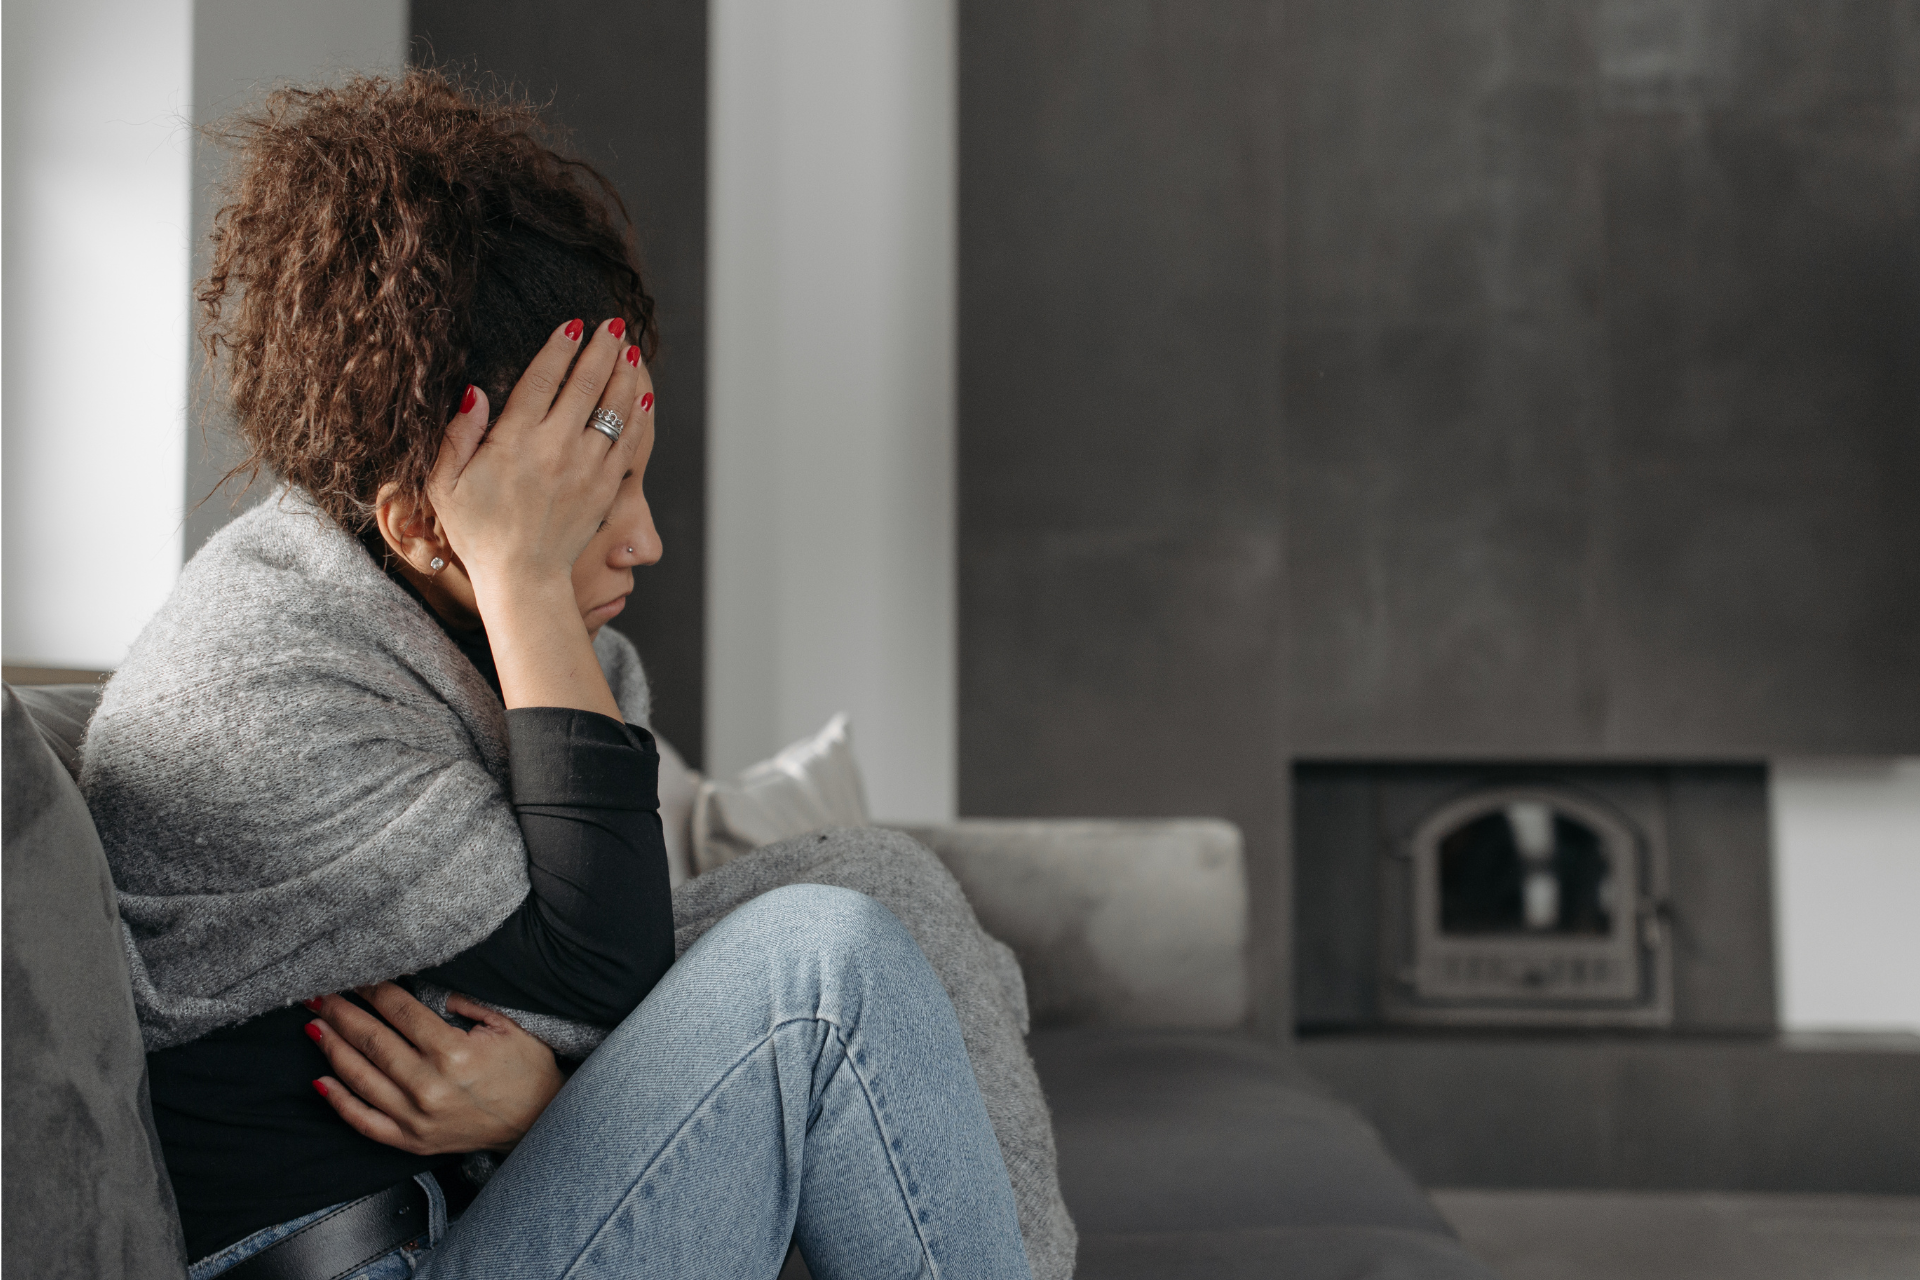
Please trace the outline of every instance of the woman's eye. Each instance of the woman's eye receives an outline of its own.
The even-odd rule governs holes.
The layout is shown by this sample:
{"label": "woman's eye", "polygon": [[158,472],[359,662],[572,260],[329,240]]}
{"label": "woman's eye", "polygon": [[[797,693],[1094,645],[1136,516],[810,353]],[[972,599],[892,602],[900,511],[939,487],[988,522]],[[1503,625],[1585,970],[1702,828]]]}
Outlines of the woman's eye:
{"label": "woman's eye", "polygon": [[608,525],[608,521],[603,519],[596,528],[596,533],[605,529]]}

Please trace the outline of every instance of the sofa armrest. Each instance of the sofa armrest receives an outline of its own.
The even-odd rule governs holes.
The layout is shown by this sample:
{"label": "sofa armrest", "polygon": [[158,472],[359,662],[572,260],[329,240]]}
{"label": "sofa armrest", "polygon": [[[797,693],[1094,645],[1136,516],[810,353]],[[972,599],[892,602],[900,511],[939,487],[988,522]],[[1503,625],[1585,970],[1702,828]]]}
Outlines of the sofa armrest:
{"label": "sofa armrest", "polygon": [[1021,961],[1034,1027],[1087,1026],[1221,1029],[1241,1026],[1249,1016],[1247,893],[1242,842],[1238,828],[1219,820],[972,820],[943,825],[900,827],[936,852],[959,881],[987,932],[1007,943]]}

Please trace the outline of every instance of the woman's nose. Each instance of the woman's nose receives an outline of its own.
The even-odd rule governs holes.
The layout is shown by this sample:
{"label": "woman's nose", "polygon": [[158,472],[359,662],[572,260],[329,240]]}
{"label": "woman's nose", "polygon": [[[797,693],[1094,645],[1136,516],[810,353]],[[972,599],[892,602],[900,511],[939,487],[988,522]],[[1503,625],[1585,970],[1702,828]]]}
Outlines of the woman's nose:
{"label": "woman's nose", "polygon": [[663,546],[648,507],[643,506],[634,519],[626,523],[622,530],[624,538],[616,543],[612,559],[617,567],[625,568],[652,565],[662,557]]}

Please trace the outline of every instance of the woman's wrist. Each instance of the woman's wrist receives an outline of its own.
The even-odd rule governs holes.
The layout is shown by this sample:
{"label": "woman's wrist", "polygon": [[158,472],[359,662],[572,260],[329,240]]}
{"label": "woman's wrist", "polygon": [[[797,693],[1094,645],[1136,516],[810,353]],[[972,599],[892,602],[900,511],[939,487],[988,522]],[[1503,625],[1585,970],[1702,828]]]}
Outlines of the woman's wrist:
{"label": "woman's wrist", "polygon": [[622,718],[601,669],[569,579],[530,577],[517,581],[509,577],[474,583],[476,599],[508,709],[539,706],[566,707]]}
{"label": "woman's wrist", "polygon": [[564,569],[517,566],[509,568],[476,567],[469,565],[465,568],[473,587],[476,605],[491,630],[494,617],[506,615],[530,605],[544,607],[559,602],[571,604],[573,600],[570,573]]}
{"label": "woman's wrist", "polygon": [[462,566],[473,587],[477,604],[485,618],[490,598],[496,610],[517,600],[544,600],[560,597],[572,600],[571,564],[549,563],[503,557],[474,558],[462,555]]}

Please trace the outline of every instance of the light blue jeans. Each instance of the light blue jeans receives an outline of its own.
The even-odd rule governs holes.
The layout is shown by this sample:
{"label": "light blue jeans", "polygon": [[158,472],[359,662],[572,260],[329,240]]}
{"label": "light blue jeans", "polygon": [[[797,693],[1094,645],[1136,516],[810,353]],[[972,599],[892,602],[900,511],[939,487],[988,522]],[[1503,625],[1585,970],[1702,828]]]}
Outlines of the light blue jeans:
{"label": "light blue jeans", "polygon": [[[341,1276],[338,1280],[406,1280],[414,1274],[417,1263],[433,1243],[443,1237],[449,1224],[443,1190],[432,1174],[422,1174],[415,1179],[429,1196],[429,1231],[412,1241]],[[189,1280],[209,1280],[340,1207],[333,1205],[261,1230],[193,1263],[188,1272]]]}
{"label": "light blue jeans", "polygon": [[897,1277],[1030,1277],[1010,1186],[950,1001],[912,937],[886,909],[858,892],[823,886],[795,884],[744,904],[700,939],[579,1070],[465,1213],[425,1248],[398,1250],[377,1262],[405,1269],[367,1273],[366,1280],[416,1273],[435,1280],[475,1277],[775,1277],[794,1239],[818,1280]]}

